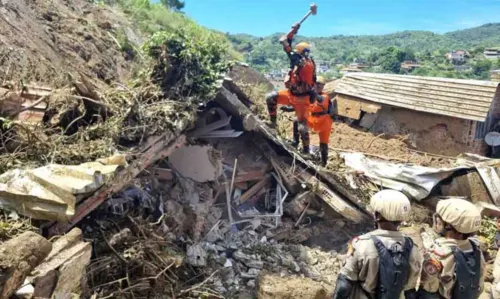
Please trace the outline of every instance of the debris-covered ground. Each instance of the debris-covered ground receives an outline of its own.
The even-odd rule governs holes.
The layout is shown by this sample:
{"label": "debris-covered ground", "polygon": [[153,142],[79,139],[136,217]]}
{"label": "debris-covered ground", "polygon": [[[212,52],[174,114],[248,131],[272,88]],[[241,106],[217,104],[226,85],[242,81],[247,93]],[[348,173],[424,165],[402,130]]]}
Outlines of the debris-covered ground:
{"label": "debris-covered ground", "polygon": [[[0,150],[0,271],[0,299],[14,295],[23,298],[76,294],[83,298],[153,298],[161,293],[168,298],[329,298],[350,239],[371,229],[373,224],[366,208],[369,196],[383,187],[404,188],[414,201],[412,217],[403,230],[424,244],[435,237],[429,227],[433,206],[440,196],[467,196],[477,204],[491,202],[489,183],[481,174],[494,168],[496,162],[468,156],[462,157],[462,164],[450,158],[420,153],[408,146],[404,136],[377,136],[340,122],[334,124],[331,141],[330,162],[327,169],[316,168],[314,161],[303,157],[285,142],[291,131],[290,114],[281,114],[277,133],[261,122],[268,118],[263,94],[274,88],[261,74],[239,63],[229,68],[227,48],[220,36],[194,24],[169,31],[158,31],[141,47],[137,44],[131,48],[129,42],[141,43],[142,38],[119,10],[81,0],[32,2],[7,0],[0,4],[0,37],[7,46],[0,62],[1,95],[2,121]],[[488,216],[480,233],[484,251],[492,259],[496,230],[493,219],[500,215],[499,208],[482,205]],[[411,181],[349,168],[345,153],[365,153],[364,157],[350,156],[360,167],[403,169]],[[405,168],[407,163],[438,168],[461,166],[450,170]],[[134,63],[139,69],[129,81]]]}

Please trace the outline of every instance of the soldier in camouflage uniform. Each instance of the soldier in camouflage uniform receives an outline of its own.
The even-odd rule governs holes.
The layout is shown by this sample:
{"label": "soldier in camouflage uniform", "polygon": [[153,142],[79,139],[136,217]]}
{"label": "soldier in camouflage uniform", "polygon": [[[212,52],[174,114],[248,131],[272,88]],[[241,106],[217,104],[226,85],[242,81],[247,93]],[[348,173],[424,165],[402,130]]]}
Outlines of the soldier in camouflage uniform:
{"label": "soldier in camouflage uniform", "polygon": [[422,258],[417,247],[410,239],[397,230],[401,222],[407,220],[411,207],[408,199],[402,192],[391,190],[384,190],[375,194],[371,199],[370,205],[374,213],[377,229],[374,231],[356,238],[352,240],[346,260],[339,274],[333,298],[338,299],[350,298],[354,299],[384,299],[415,298],[417,282],[420,275]]}
{"label": "soldier in camouflage uniform", "polygon": [[438,202],[434,216],[434,228],[441,237],[435,240],[434,244],[424,255],[424,260],[418,298],[425,299],[477,299],[482,292],[484,283],[485,262],[477,241],[470,238],[472,234],[478,231],[481,225],[481,216],[479,210],[471,203],[462,199],[446,199]]}

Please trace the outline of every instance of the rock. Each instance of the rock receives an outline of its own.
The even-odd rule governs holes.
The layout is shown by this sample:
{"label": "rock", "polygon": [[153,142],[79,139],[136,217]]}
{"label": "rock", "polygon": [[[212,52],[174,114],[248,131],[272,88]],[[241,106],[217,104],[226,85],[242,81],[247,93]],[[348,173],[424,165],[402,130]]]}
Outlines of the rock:
{"label": "rock", "polygon": [[263,236],[260,241],[262,243],[266,243],[267,241],[267,237],[265,236]]}
{"label": "rock", "polygon": [[227,259],[225,263],[224,262],[224,267],[229,268],[227,267],[232,267],[233,265],[233,264],[230,259]]}
{"label": "rock", "polygon": [[218,252],[222,252],[226,251],[226,248],[224,246],[218,245],[214,245],[214,249],[218,251]]}
{"label": "rock", "polygon": [[251,288],[255,288],[256,284],[255,280],[249,280],[247,283],[247,287]]}
{"label": "rock", "polygon": [[288,255],[284,255],[280,256],[282,265],[290,269],[294,269],[296,265],[296,264],[293,258],[290,254],[286,254]]}
{"label": "rock", "polygon": [[252,268],[261,269],[263,268],[264,264],[262,261],[258,260],[250,260],[245,263],[248,267]]}
{"label": "rock", "polygon": [[241,273],[241,277],[244,278],[248,279],[257,278],[258,274],[259,274],[260,270],[252,268],[251,268],[247,271],[249,272],[245,272]]}
{"label": "rock", "polygon": [[222,282],[220,280],[216,280],[213,284],[215,290],[220,293],[225,293],[227,291],[225,287],[224,287]]}
{"label": "rock", "polygon": [[228,260],[226,256],[224,255],[222,255],[218,257],[217,256],[216,260],[218,264],[223,265],[225,266]]}
{"label": "rock", "polygon": [[260,275],[258,279],[258,290],[257,299],[264,299],[287,298],[299,298],[324,299],[331,298],[331,294],[333,293],[333,286],[328,289],[320,283],[308,278],[302,278],[294,276],[292,277],[280,277],[276,275],[267,274],[265,275]]}
{"label": "rock", "polygon": [[242,252],[241,250],[238,250],[234,252],[232,257],[236,260],[242,262],[243,262],[250,259],[250,257]]}
{"label": "rock", "polygon": [[341,220],[337,220],[335,224],[335,227],[338,228],[344,228],[346,224],[345,221]]}
{"label": "rock", "polygon": [[196,244],[194,245],[188,246],[187,249],[188,263],[194,266],[206,266],[206,258],[207,254],[200,244]]}

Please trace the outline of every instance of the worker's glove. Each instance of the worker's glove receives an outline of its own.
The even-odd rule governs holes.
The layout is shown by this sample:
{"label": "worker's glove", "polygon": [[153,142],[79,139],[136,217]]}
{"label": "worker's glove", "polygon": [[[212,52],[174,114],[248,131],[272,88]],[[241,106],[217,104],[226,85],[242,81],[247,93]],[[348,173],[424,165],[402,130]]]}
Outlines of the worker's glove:
{"label": "worker's glove", "polygon": [[291,28],[293,33],[296,34],[297,34],[299,29],[300,29],[300,23],[296,23],[294,24],[293,24]]}
{"label": "worker's glove", "polygon": [[280,109],[281,111],[286,112],[293,112],[295,111],[293,106],[281,106]]}
{"label": "worker's glove", "polygon": [[286,35],[284,35],[280,37],[279,42],[283,45],[288,45],[288,36]]}

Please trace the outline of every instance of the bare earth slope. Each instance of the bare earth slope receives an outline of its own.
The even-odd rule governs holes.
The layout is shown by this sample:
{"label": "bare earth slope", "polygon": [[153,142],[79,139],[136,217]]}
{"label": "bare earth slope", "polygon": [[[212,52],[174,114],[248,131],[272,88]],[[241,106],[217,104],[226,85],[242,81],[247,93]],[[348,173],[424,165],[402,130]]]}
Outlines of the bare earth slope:
{"label": "bare earth slope", "polygon": [[113,37],[120,28],[126,25],[126,19],[107,8],[79,0],[1,0],[0,5],[0,83],[3,84],[7,81],[17,81],[45,83],[58,86],[64,85],[68,79],[68,73],[80,71],[92,78],[96,78],[107,83],[124,80],[127,75],[128,64],[125,59],[117,41]]}

